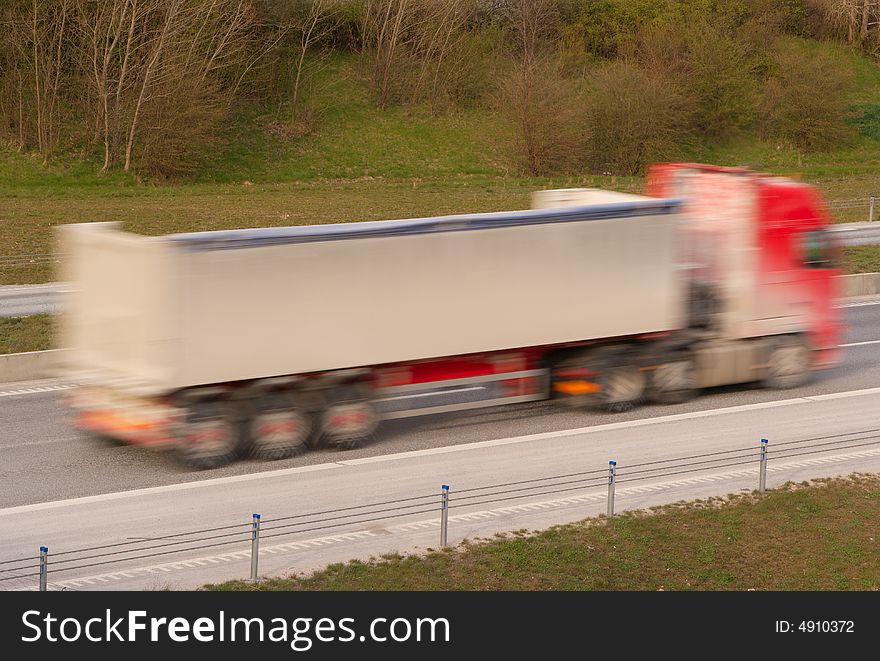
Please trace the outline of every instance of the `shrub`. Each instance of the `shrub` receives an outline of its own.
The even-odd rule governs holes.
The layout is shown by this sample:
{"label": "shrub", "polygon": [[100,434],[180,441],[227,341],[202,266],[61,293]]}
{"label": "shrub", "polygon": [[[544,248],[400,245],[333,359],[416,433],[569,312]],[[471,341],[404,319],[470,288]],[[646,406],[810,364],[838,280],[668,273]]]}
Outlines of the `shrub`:
{"label": "shrub", "polygon": [[518,165],[526,172],[533,175],[541,175],[567,171],[582,162],[585,154],[584,107],[576,82],[564,77],[557,63],[543,60],[520,62],[501,80],[495,101],[499,112],[513,129],[512,154]]}
{"label": "shrub", "polygon": [[875,140],[880,140],[880,104],[863,104],[865,105],[851,107],[851,111],[855,114],[849,122],[855,126],[862,135],[865,135]]}
{"label": "shrub", "polygon": [[808,51],[797,42],[781,41],[773,56],[773,69],[765,83],[762,110],[761,133],[765,139],[782,140],[808,151],[826,150],[848,140],[853,135],[853,126],[846,121],[848,113],[846,94],[851,84],[852,74],[845,66],[825,53]]}
{"label": "shrub", "polygon": [[644,68],[676,81],[684,92],[695,101],[694,126],[701,134],[715,138],[724,138],[753,123],[757,101],[756,88],[760,87],[757,73],[759,60],[754,49],[732,28],[714,24],[702,18],[697,18],[689,22],[667,22],[646,27],[624,51],[625,56],[632,58]]}
{"label": "shrub", "polygon": [[675,80],[627,62],[616,62],[594,72],[587,108],[587,124],[590,137],[588,161],[593,171],[627,175],[639,175],[649,163],[673,159],[685,153],[693,116],[693,103],[683,94]]}

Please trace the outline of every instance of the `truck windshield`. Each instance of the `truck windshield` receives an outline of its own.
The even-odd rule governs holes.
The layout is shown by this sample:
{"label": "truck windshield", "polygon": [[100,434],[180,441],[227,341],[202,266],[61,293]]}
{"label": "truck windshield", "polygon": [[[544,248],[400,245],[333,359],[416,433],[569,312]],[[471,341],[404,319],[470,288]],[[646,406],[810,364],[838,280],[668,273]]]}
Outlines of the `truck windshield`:
{"label": "truck windshield", "polygon": [[825,229],[805,232],[802,237],[803,243],[803,262],[806,267],[811,268],[835,268],[837,263],[837,250],[835,244],[830,235]]}

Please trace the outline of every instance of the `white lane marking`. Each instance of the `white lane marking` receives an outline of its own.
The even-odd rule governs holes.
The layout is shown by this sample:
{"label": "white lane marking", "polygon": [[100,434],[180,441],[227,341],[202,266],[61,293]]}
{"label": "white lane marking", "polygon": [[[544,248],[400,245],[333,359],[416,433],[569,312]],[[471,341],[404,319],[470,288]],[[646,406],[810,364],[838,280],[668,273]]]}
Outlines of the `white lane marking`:
{"label": "white lane marking", "polygon": [[849,343],[838,345],[843,348],[847,347],[851,347],[862,346],[867,345],[880,344],[880,340],[874,340],[870,341],[866,341]]}
{"label": "white lane marking", "polygon": [[880,394],[880,387],[822,395],[806,396],[783,400],[742,405],[615,423],[485,441],[382,455],[336,462],[217,478],[61,500],[0,509],[0,516],[11,515],[128,498],[137,498],[147,495],[204,488],[226,484],[276,478],[307,472],[336,469],[364,464],[388,462],[441,454],[471,451],[494,447],[587,434],[598,434],[614,430],[643,427],[677,421],[712,417],[750,411],[799,405],[816,401],[851,398]]}
{"label": "white lane marking", "polygon": [[81,437],[73,436],[68,436],[66,437],[62,437],[51,439],[11,444],[0,445],[0,451],[5,450],[13,450],[17,448],[24,447],[44,445],[59,443],[64,443],[78,440],[82,440]]}
{"label": "white lane marking", "polygon": [[856,301],[839,304],[834,307],[843,308],[858,307],[867,306],[880,305],[880,299],[873,299],[868,301]]}
{"label": "white lane marking", "polygon": [[35,394],[70,389],[75,387],[79,384],[58,384],[56,385],[52,385],[36,387],[15,389],[11,390],[0,391],[0,397],[16,396],[20,395]]}
{"label": "white lane marking", "polygon": [[[832,393],[808,396],[803,399],[811,401],[819,401],[841,399],[845,399],[854,396],[847,392],[843,392],[839,393]],[[873,388],[860,391],[852,391],[855,392],[861,392],[865,394],[869,394],[880,393],[880,388]]]}
{"label": "white lane marking", "polygon": [[[122,576],[133,578],[138,575],[151,574],[158,571],[167,573],[202,567],[207,563],[215,564],[222,561],[245,560],[250,560],[250,551],[234,551],[215,555],[199,557],[188,560],[180,560],[149,566],[130,568],[124,570],[55,582],[55,585],[77,587],[84,583],[93,584],[97,581],[105,583],[109,580],[121,580]],[[289,551],[295,551],[315,547],[320,547],[350,541],[356,541],[378,536],[372,531],[355,531],[339,535],[309,539],[293,542],[289,542],[261,548],[259,552],[261,555]]]}
{"label": "white lane marking", "polygon": [[38,290],[51,289],[59,292],[64,291],[62,285],[49,283],[51,284],[41,284],[21,286],[0,286],[0,297],[9,292]]}

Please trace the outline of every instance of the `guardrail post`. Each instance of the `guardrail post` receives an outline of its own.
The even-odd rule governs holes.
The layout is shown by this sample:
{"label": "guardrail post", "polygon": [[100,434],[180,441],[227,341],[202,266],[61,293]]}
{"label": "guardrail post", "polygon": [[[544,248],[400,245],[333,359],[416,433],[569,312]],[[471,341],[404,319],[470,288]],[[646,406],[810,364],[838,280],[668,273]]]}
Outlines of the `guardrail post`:
{"label": "guardrail post", "polygon": [[767,451],[767,447],[769,442],[767,438],[762,438],[761,441],[760,464],[759,477],[759,492],[763,493],[766,488]]}
{"label": "guardrail post", "polygon": [[39,584],[39,591],[47,591],[48,565],[48,547],[42,545],[40,549]]}
{"label": "guardrail post", "polygon": [[607,507],[607,517],[613,517],[614,513],[615,484],[616,480],[616,468],[617,462],[614,460],[610,460],[609,463],[608,486]]}
{"label": "guardrail post", "polygon": [[440,545],[442,549],[447,546],[448,509],[449,499],[449,485],[441,485],[441,515],[440,538]]}
{"label": "guardrail post", "polygon": [[258,562],[259,542],[260,522],[261,516],[255,512],[252,516],[252,537],[251,560],[251,581],[258,582]]}
{"label": "guardrail post", "polygon": [[869,209],[869,216],[868,221],[871,222],[873,221],[874,209],[874,205],[875,197],[873,193],[870,194]]}

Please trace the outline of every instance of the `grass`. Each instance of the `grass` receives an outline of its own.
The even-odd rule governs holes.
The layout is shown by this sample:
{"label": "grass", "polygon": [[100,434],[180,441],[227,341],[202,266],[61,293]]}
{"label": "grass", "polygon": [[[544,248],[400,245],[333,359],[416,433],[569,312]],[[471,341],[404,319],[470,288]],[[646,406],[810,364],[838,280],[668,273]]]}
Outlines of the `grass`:
{"label": "grass", "polygon": [[673,505],[607,519],[598,518],[533,534],[519,533],[479,543],[466,543],[455,549],[408,556],[393,555],[367,562],[358,561],[332,565],[311,575],[267,579],[258,584],[236,581],[205,587],[209,590],[237,591],[338,590],[736,590],[880,590],[880,531],[875,524],[880,518],[880,475],[858,475],[845,479],[820,480],[807,485],[788,485],[759,497],[755,494]]}
{"label": "grass", "polygon": [[880,247],[876,246],[853,246],[844,249],[844,264],[848,273],[869,273],[880,272]]}
{"label": "grass", "polygon": [[52,348],[53,341],[54,327],[52,316],[47,314],[40,314],[24,317],[0,318],[0,354],[15,353],[44,350]]}
{"label": "grass", "polygon": [[472,175],[495,178],[509,173],[499,150],[505,130],[491,113],[479,108],[461,108],[434,113],[426,106],[390,106],[383,110],[376,107],[369,85],[355,56],[338,54],[330,58],[310,86],[307,103],[318,111],[316,116],[317,130],[303,137],[286,139],[290,124],[285,114],[265,115],[244,114],[228,143],[228,147],[209,172],[201,174],[198,180],[218,182],[250,180],[256,183],[371,177],[414,179]]}

